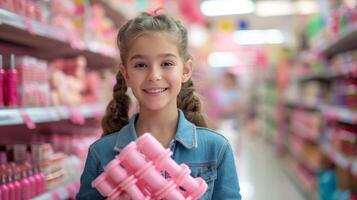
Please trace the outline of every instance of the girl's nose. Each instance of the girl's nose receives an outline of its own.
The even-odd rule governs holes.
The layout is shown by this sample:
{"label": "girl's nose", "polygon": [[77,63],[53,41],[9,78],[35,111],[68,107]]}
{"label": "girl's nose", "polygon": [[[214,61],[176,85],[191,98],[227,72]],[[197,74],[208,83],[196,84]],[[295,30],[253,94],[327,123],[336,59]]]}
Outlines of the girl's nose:
{"label": "girl's nose", "polygon": [[149,69],[148,80],[151,81],[156,81],[161,80],[162,76],[161,70],[157,67],[153,66],[155,67],[151,67],[150,71]]}

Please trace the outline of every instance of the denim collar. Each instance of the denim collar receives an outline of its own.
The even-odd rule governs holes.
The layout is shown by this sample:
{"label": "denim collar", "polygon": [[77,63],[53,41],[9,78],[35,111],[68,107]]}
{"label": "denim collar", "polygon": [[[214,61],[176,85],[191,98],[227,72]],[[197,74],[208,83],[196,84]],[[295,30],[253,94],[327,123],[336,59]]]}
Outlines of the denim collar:
{"label": "denim collar", "polygon": [[[188,149],[197,148],[197,143],[196,126],[190,122],[186,119],[183,112],[179,109],[178,108],[179,116],[178,125],[176,133],[174,140],[178,142]],[[116,143],[114,147],[115,152],[116,151],[121,151],[125,146],[131,142],[136,140],[137,138],[137,134],[135,128],[135,122],[137,118],[138,114],[138,113],[134,115],[129,119],[129,123],[120,130],[118,134]]]}

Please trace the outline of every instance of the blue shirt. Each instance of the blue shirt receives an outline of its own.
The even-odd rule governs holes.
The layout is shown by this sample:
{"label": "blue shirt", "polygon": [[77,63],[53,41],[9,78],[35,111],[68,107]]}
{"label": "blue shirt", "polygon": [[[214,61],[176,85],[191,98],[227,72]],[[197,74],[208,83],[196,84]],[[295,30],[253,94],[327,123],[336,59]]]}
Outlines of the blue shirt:
{"label": "blue shirt", "polygon": [[[190,167],[192,177],[201,177],[206,181],[208,188],[206,192],[200,199],[205,200],[215,199],[224,200],[239,200],[241,199],[233,152],[228,140],[223,136],[216,132],[206,128],[196,126],[187,120],[181,110],[178,110],[179,116],[177,131],[174,140],[170,143],[170,148],[173,153],[172,158],[179,164],[184,163]],[[129,143],[136,140],[137,136],[135,128],[136,119],[138,115],[136,114],[130,118],[129,123],[119,131],[106,136],[98,140],[90,146],[85,166],[84,171],[81,177],[81,186],[76,198],[77,200],[88,199],[104,199],[95,188],[92,188],[91,183],[94,179],[104,171],[104,167]]]}

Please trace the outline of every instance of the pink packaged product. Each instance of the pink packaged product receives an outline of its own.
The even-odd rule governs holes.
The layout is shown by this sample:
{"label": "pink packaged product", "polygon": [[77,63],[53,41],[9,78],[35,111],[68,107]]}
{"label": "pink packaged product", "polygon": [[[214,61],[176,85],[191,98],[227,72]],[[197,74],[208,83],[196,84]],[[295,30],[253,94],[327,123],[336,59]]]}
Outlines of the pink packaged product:
{"label": "pink packaged product", "polygon": [[[172,153],[169,149],[165,149],[151,134],[146,133],[133,142],[127,145],[116,158],[111,161],[105,168],[104,172],[100,175],[92,182],[92,186],[98,190],[102,196],[108,197],[108,199],[117,199],[124,193],[134,200],[152,199],[181,200],[195,200],[201,197],[205,192],[207,188],[206,182],[201,177],[193,178],[190,174],[190,170],[188,166],[184,164],[178,165],[171,157]],[[167,180],[160,174],[161,170],[170,173],[171,179]]]}
{"label": "pink packaged product", "polygon": [[4,81],[5,72],[3,68],[3,64],[2,55],[0,55],[0,107],[3,107],[5,105],[5,101],[4,97],[5,93],[5,79]]}
{"label": "pink packaged product", "polygon": [[16,57],[16,68],[18,71],[18,80],[19,102],[20,106],[50,106],[50,87],[49,82],[48,67],[47,62],[28,56]]}
{"label": "pink packaged product", "polygon": [[5,102],[7,106],[9,106],[13,107],[18,105],[18,101],[17,84],[17,69],[15,69],[15,56],[13,53],[10,58],[10,66],[5,71]]}

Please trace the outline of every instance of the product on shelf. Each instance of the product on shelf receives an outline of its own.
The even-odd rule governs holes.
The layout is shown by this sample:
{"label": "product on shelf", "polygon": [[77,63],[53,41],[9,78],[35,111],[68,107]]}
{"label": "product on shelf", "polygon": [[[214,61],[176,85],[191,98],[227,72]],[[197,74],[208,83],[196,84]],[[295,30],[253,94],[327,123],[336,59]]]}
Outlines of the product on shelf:
{"label": "product on shelf", "polygon": [[318,179],[319,191],[319,195],[321,200],[332,200],[333,195],[337,188],[337,179],[336,174],[334,170],[322,170],[318,172]]}
{"label": "product on shelf", "polygon": [[5,97],[4,99],[5,91],[5,82],[4,78],[5,76],[5,72],[3,68],[3,58],[1,54],[0,55],[0,108],[4,106],[5,104]]}
{"label": "product on shelf", "polygon": [[306,139],[308,139],[312,141],[317,142],[321,134],[322,121],[321,116],[318,112],[314,111],[298,110],[294,110],[292,113],[291,118],[292,132]]}
{"label": "product on shelf", "polygon": [[[148,132],[137,139],[136,142],[132,142],[123,149],[117,158],[113,160],[105,167],[105,171],[92,182],[92,186],[96,188],[102,195],[111,199],[117,199],[122,193],[126,193],[131,199],[150,199],[150,197],[160,199],[197,199],[203,195],[207,188],[207,185],[203,179],[199,178],[194,178],[190,176],[190,171],[187,165],[183,164],[179,165],[170,157],[172,153],[169,149],[165,150],[161,144],[152,136]],[[160,173],[161,171],[169,172],[171,179],[167,181]],[[182,191],[178,186],[183,189]]]}
{"label": "product on shelf", "polygon": [[43,23],[46,23],[47,19],[46,14],[46,1],[25,0],[4,0],[0,1],[0,8],[6,9],[17,14],[28,17],[35,20],[39,21]]}
{"label": "product on shelf", "polygon": [[0,175],[1,179],[0,184],[0,191],[2,194],[2,199],[15,200],[25,199],[29,199],[37,196],[45,192],[44,187],[44,181],[45,181],[43,173],[39,171],[34,169],[29,163],[20,164],[16,164],[12,162],[0,165]]}
{"label": "product on shelf", "polygon": [[16,68],[18,71],[18,77],[19,105],[24,107],[29,106],[37,107],[42,106],[50,106],[50,93],[48,69],[47,62],[42,60],[27,56],[16,57]]}
{"label": "product on shelf", "polygon": [[15,67],[15,55],[13,54],[11,54],[9,67],[5,70],[5,104],[8,106],[13,107],[18,105],[18,99],[17,84],[18,86],[17,70]]}

